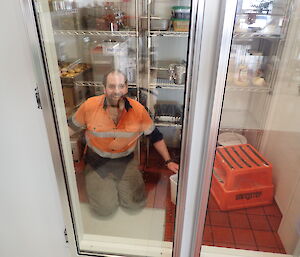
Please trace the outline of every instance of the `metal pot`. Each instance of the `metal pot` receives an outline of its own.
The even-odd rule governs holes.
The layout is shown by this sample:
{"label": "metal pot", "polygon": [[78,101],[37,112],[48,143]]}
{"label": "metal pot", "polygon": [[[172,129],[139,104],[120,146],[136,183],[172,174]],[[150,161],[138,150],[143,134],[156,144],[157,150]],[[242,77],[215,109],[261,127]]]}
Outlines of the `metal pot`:
{"label": "metal pot", "polygon": [[183,84],[185,83],[186,71],[186,66],[183,64],[170,64],[169,68],[170,80],[174,80],[175,84]]}

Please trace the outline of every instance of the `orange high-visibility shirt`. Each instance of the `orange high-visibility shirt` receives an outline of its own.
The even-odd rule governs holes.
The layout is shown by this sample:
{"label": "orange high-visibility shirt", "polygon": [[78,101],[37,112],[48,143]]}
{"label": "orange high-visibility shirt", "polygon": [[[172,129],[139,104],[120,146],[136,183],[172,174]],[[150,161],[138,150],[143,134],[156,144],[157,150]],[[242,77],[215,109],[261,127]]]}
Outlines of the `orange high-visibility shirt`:
{"label": "orange high-visibility shirt", "polygon": [[111,118],[105,103],[105,95],[102,95],[89,98],[82,104],[72,118],[72,123],[78,127],[78,128],[85,129],[85,136],[88,146],[100,156],[106,158],[120,158],[128,155],[134,151],[138,138],[143,134],[147,135],[151,134],[155,127],[153,122],[143,105],[136,101],[130,98],[125,98],[125,107],[122,112],[120,119],[117,126]]}

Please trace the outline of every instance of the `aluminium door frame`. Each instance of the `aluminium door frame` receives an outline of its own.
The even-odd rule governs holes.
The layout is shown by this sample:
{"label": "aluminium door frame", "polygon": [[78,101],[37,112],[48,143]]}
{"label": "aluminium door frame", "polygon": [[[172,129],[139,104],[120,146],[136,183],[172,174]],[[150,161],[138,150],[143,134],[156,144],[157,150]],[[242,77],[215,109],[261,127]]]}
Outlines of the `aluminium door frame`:
{"label": "aluminium door frame", "polygon": [[[236,0],[192,0],[192,7],[188,56],[187,87],[185,102],[183,134],[179,181],[174,249],[173,257],[199,256],[210,182],[212,166],[219,122],[226,76],[224,72],[227,68],[227,64],[223,65],[223,73],[220,78],[220,69],[218,70],[219,55],[228,60]],[[86,254],[79,254],[78,245],[71,206],[63,154],[61,149],[60,136],[58,132],[54,106],[52,100],[51,83],[47,69],[46,56],[43,55],[44,51],[42,42],[43,40],[37,29],[36,19],[32,0],[20,0],[28,35],[30,41],[34,66],[36,72],[37,86],[39,90],[52,158],[55,170],[68,237],[69,244],[73,256],[81,256]],[[227,22],[222,33],[222,27],[226,3]],[[219,99],[215,104],[214,99]],[[221,39],[223,49],[221,49]],[[216,81],[218,82],[215,88]]]}

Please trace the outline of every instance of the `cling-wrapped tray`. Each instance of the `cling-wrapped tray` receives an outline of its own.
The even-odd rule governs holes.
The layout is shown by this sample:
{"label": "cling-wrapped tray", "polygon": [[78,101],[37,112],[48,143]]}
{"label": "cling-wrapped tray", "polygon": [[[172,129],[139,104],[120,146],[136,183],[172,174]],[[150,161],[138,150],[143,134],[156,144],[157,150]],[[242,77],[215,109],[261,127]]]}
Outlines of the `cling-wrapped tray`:
{"label": "cling-wrapped tray", "polygon": [[91,74],[90,69],[91,71],[91,67],[89,64],[81,63],[79,59],[76,61],[71,63],[63,62],[59,63],[61,83],[65,86],[73,86],[75,81],[85,81],[90,80],[89,75]]}

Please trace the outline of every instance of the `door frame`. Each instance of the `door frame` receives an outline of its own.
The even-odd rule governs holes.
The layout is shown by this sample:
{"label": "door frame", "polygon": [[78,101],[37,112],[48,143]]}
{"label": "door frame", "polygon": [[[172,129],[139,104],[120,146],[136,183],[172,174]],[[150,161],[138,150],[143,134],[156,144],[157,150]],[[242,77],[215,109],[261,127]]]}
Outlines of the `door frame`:
{"label": "door frame", "polygon": [[[218,130],[223,97],[230,46],[236,2],[238,0],[192,0],[192,6],[188,60],[187,83],[188,87],[185,98],[184,123],[179,180],[175,236],[173,253],[173,257],[200,256],[203,230],[213,162]],[[28,35],[31,45],[32,54],[35,66],[38,87],[54,166],[57,180],[70,248],[73,256],[81,256],[86,254],[79,254],[75,226],[73,220],[73,213],[69,191],[69,184],[66,174],[66,168],[58,131],[54,105],[52,99],[51,81],[45,60],[42,37],[37,30],[36,15],[33,10],[32,0],[20,0]],[[216,247],[203,247],[203,254],[210,252]],[[217,252],[223,248],[218,248]]]}

